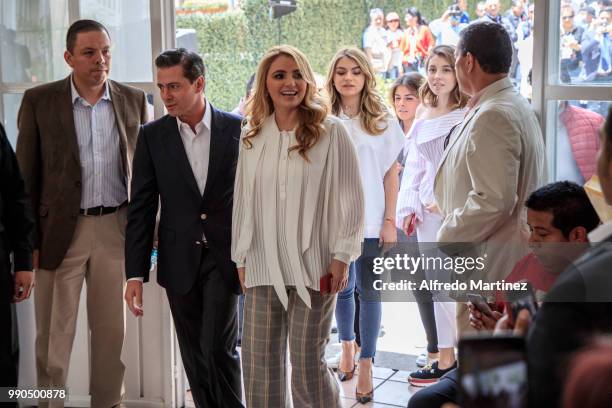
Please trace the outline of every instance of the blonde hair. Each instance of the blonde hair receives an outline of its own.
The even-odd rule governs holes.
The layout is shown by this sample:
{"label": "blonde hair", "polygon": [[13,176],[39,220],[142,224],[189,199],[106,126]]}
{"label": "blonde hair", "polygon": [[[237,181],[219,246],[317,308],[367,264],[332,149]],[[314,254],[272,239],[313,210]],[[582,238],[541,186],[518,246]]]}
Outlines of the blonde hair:
{"label": "blonde hair", "polygon": [[341,110],[341,96],[335,87],[333,80],[337,63],[341,58],[346,57],[356,62],[365,78],[364,86],[361,92],[359,111],[361,114],[361,126],[369,135],[381,135],[387,128],[386,120],[390,113],[382,97],[376,88],[376,79],[373,68],[364,52],[354,47],[350,47],[339,50],[333,58],[327,75],[326,90],[330,97],[332,113],[338,116]]}
{"label": "blonde hair", "polygon": [[[456,77],[455,66],[455,47],[450,45],[438,45],[431,50],[429,55],[426,60],[425,65],[425,71],[427,72],[430,61],[435,55],[445,59],[448,62],[452,69],[455,77],[455,86],[451,92],[449,99],[450,109],[460,109],[466,106],[466,105],[470,97],[460,91],[458,82]],[[436,107],[438,102],[438,97],[433,92],[429,86],[428,81],[425,81],[419,90],[419,96],[423,104],[432,107]]]}
{"label": "blonde hair", "polygon": [[269,49],[259,63],[255,79],[254,89],[246,107],[246,115],[249,128],[243,142],[245,148],[250,149],[253,145],[252,139],[258,135],[263,127],[265,121],[274,111],[274,106],[266,86],[266,80],[270,67],[277,57],[284,55],[292,58],[296,63],[303,79],[307,85],[305,96],[298,107],[298,125],[295,133],[298,145],[290,147],[289,151],[297,150],[300,155],[308,162],[307,151],[315,145],[324,132],[323,122],[326,118],[329,112],[327,100],[319,95],[312,69],[305,55],[295,47],[288,45],[279,45]]}

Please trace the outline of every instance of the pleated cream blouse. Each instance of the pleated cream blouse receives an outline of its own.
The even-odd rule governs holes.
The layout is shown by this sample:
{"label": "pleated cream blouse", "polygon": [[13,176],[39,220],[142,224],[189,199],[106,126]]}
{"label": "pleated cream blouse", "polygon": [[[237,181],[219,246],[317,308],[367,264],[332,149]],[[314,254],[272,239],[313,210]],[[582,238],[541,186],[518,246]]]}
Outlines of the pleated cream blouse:
{"label": "pleated cream blouse", "polygon": [[[360,255],[364,224],[364,199],[355,147],[340,120],[330,115],[324,122],[325,132],[316,144],[307,153],[308,163],[295,150],[289,153],[287,149],[297,144],[294,132],[280,132],[273,115],[266,119],[260,134],[251,139],[253,147],[246,150],[241,140],[235,183],[232,225],[232,260],[240,267],[245,267],[245,287],[272,285],[286,309],[288,302],[286,286],[295,286],[300,298],[310,307],[310,295],[307,288],[318,291],[320,279],[325,274],[333,258],[348,264]],[[240,138],[245,138],[248,128],[244,128]]]}

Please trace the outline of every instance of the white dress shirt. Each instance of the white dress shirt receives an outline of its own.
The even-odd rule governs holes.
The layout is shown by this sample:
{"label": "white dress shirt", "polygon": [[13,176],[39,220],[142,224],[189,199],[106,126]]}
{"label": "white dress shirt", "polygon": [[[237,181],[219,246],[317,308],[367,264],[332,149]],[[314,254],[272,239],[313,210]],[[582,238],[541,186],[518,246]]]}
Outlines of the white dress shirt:
{"label": "white dress shirt", "polygon": [[207,177],[210,154],[211,130],[211,111],[210,104],[206,101],[205,113],[202,119],[195,127],[195,133],[188,124],[181,121],[178,117],[176,118],[179,131],[185,150],[189,162],[198,186],[200,193],[203,195],[206,183]]}

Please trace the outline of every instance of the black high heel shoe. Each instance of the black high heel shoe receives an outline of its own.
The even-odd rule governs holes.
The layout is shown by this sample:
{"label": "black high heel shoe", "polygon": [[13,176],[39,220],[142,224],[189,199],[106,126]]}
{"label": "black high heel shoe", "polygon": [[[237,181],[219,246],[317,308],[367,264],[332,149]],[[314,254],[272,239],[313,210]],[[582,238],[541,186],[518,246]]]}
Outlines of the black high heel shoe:
{"label": "black high heel shoe", "polygon": [[[363,393],[356,391],[358,390],[355,391],[356,395],[356,399],[359,403],[364,404],[366,404],[372,401],[373,399],[374,390],[373,387],[372,388],[369,392]],[[372,369],[372,365],[369,371],[370,371],[370,377],[373,382]]]}
{"label": "black high heel shoe", "polygon": [[337,369],[337,374],[339,381],[343,382],[348,381],[350,381],[354,376],[355,371],[357,366],[355,363],[352,370],[348,372],[340,370],[340,368]]}
{"label": "black high heel shoe", "polygon": [[373,388],[370,392],[366,393],[361,393],[357,391],[356,392],[356,399],[359,403],[364,404],[366,404],[372,401],[374,392]]}

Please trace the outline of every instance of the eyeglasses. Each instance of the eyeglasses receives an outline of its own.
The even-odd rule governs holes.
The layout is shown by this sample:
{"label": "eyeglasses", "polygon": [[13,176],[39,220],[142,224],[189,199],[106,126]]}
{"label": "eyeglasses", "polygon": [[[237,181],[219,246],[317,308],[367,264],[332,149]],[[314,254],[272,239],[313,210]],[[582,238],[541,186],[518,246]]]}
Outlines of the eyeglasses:
{"label": "eyeglasses", "polygon": [[572,16],[562,16],[562,20],[572,20],[574,17],[574,15],[570,15]]}
{"label": "eyeglasses", "polygon": [[396,22],[398,23],[401,21],[398,19],[390,19],[392,20],[387,20],[388,23]]}

